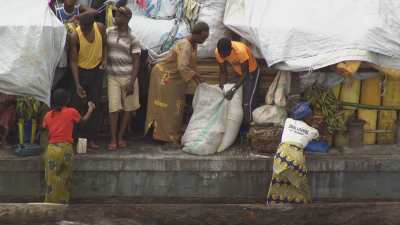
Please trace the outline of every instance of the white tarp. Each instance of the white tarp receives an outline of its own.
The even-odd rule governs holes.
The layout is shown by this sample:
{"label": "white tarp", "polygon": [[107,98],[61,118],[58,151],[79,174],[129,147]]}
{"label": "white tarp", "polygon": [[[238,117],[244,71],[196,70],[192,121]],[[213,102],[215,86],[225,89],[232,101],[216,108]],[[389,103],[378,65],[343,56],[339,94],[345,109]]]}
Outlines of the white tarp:
{"label": "white tarp", "polygon": [[58,20],[48,7],[48,0],[20,0],[18,1],[8,1],[0,7],[0,77],[0,92],[16,95],[27,95],[32,96],[45,103],[49,104],[50,100],[50,93],[55,69],[63,51],[67,32],[65,28]]}
{"label": "white tarp", "polygon": [[227,0],[224,21],[225,25],[257,46],[269,65],[275,65],[280,69],[299,71],[317,69],[346,60],[357,60],[368,61],[388,67],[400,68],[400,1],[396,0],[326,0],[322,1],[304,0],[297,2],[290,0]]}

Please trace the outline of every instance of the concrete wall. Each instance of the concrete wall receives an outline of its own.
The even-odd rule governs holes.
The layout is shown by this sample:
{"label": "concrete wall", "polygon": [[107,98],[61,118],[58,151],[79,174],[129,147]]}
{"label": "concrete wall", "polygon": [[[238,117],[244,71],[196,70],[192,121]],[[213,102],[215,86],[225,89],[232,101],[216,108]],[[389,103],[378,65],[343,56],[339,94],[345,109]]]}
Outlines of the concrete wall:
{"label": "concrete wall", "polygon": [[[271,174],[272,160],[267,157],[243,156],[199,157],[180,154],[171,156],[167,155],[151,156],[145,154],[127,155],[104,154],[102,155],[76,156],[73,179],[72,195],[73,199],[100,200],[109,198],[159,199],[185,200],[205,202],[223,199],[229,202],[240,202],[263,201],[266,195]],[[400,158],[392,156],[379,157],[375,156],[309,156],[307,160],[311,172],[309,177],[314,199],[353,200],[378,199],[400,199]],[[41,158],[28,158],[24,159],[12,158],[0,159],[0,201],[41,199],[44,192],[44,184]]]}

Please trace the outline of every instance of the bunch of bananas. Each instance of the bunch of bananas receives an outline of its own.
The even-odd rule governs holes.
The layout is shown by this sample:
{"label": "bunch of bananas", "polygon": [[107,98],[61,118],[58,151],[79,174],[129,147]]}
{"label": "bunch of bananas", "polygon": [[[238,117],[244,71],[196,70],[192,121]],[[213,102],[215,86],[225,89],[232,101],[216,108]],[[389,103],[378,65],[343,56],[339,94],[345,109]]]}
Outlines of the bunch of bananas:
{"label": "bunch of bananas", "polygon": [[314,85],[308,88],[307,88],[304,94],[305,99],[313,106],[315,112],[320,112],[323,116],[327,131],[332,134],[336,131],[345,129],[345,124],[344,120],[343,113],[339,111],[339,104],[338,100],[335,96],[332,91],[317,85]]}

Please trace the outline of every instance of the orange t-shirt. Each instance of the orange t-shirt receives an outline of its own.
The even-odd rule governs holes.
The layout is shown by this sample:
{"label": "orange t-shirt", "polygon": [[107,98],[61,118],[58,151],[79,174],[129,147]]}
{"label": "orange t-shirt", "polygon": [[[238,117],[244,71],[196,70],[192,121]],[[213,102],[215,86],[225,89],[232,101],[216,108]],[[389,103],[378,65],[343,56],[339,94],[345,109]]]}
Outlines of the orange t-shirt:
{"label": "orange t-shirt", "polygon": [[72,143],[73,141],[72,135],[73,131],[74,124],[78,123],[81,117],[79,113],[76,109],[72,108],[64,107],[58,112],[53,110],[48,112],[45,116],[43,122],[43,127],[49,130],[49,143],[54,144],[66,142]]}
{"label": "orange t-shirt", "polygon": [[215,54],[217,62],[221,64],[225,62],[225,61],[229,62],[232,66],[235,72],[240,75],[244,75],[241,68],[241,64],[247,61],[249,61],[249,71],[250,73],[256,71],[257,67],[257,62],[250,49],[244,44],[239,42],[233,41],[232,42],[232,50],[230,55],[224,58],[220,55],[217,48],[215,50]]}

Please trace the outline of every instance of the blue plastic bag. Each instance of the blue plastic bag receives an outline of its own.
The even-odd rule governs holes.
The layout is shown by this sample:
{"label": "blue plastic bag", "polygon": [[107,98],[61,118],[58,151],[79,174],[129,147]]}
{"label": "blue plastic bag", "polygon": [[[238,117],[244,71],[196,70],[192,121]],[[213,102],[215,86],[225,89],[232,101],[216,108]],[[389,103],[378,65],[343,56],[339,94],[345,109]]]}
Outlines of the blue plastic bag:
{"label": "blue plastic bag", "polygon": [[310,142],[309,143],[305,149],[306,152],[323,153],[328,153],[330,148],[329,144],[325,141],[318,141],[314,140]]}
{"label": "blue plastic bag", "polygon": [[305,101],[304,101],[297,103],[291,110],[291,114],[292,118],[296,120],[300,120],[312,114],[312,109],[311,111],[310,103]]}

